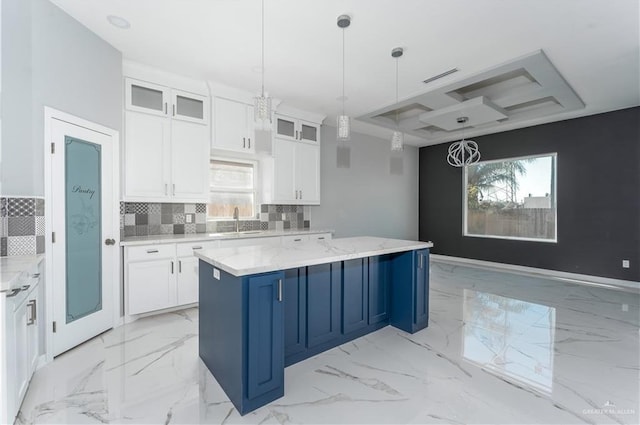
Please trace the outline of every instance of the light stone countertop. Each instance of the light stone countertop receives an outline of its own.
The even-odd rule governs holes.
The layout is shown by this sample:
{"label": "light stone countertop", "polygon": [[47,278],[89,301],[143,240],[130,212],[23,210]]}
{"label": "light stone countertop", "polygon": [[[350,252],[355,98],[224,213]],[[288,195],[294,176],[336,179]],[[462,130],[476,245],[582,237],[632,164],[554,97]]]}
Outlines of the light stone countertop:
{"label": "light stone countertop", "polygon": [[18,286],[20,281],[19,277],[24,273],[44,259],[44,254],[39,254],[37,255],[14,256],[0,257],[0,293],[10,291]]}
{"label": "light stone countertop", "polygon": [[275,237],[291,235],[330,233],[334,232],[333,230],[323,229],[292,229],[290,230],[269,230],[261,231],[259,230],[242,232],[206,233],[184,234],[155,235],[126,237],[120,241],[120,246],[129,246],[170,243],[189,242],[218,240],[239,239],[270,237]]}
{"label": "light stone countertop", "polygon": [[195,252],[196,256],[210,264],[235,276],[241,276],[333,262],[428,248],[432,247],[433,243],[427,242],[371,237],[366,236],[306,242],[279,246],[250,246],[244,247],[211,249]]}

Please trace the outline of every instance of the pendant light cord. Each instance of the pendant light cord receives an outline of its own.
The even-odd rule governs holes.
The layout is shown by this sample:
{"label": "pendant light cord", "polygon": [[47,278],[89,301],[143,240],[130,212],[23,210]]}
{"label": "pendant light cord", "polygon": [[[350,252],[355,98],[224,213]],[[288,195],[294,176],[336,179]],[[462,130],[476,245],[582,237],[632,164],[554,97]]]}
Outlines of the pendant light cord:
{"label": "pendant light cord", "polygon": [[342,42],[343,46],[342,59],[342,114],[344,117],[345,113],[345,28],[342,28]]}
{"label": "pendant light cord", "polygon": [[399,119],[399,113],[397,105],[398,105],[398,96],[399,88],[398,90],[399,85],[398,80],[398,57],[396,57],[396,88],[396,103],[396,124],[399,130],[399,122],[398,117]]}
{"label": "pendant light cord", "polygon": [[262,32],[262,43],[261,47],[262,51],[262,58],[261,56],[262,67],[261,72],[262,70],[262,80],[261,91],[262,97],[266,97],[264,95],[264,76],[265,72],[264,65],[264,0],[262,0],[261,16]]}

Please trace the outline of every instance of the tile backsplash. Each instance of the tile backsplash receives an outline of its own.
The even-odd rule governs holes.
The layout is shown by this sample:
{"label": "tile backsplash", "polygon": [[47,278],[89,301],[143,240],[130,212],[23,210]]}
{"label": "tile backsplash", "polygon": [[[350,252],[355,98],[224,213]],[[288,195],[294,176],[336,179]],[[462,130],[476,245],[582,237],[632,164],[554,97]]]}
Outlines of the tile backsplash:
{"label": "tile backsplash", "polygon": [[0,197],[0,256],[31,255],[44,253],[45,242],[44,199],[33,197]]}
{"label": "tile backsplash", "polygon": [[[206,211],[206,204],[202,203],[156,203],[120,202],[120,228],[121,238],[135,236],[159,235],[164,234],[183,234],[228,232],[235,231],[235,220],[220,220],[207,222]],[[310,227],[310,210],[308,206],[285,205],[265,205],[260,206],[259,219],[239,221],[239,231],[256,230],[273,230],[302,229]]]}

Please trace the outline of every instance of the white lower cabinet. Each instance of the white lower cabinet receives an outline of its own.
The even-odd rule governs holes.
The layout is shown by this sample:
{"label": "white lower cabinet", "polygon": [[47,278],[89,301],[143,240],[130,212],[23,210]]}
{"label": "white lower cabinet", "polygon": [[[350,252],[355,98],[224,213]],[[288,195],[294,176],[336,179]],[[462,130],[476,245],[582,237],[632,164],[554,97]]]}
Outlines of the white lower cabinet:
{"label": "white lower cabinet", "polygon": [[2,345],[6,348],[2,374],[6,380],[6,392],[0,395],[3,399],[1,405],[5,406],[5,411],[0,412],[0,423],[13,423],[26,392],[31,378],[37,366],[39,357],[41,353],[40,340],[40,319],[42,310],[40,305],[41,301],[39,294],[40,271],[37,265],[24,273],[21,279],[19,292],[15,293],[10,292],[5,295],[5,315],[4,319],[5,333],[5,340]]}
{"label": "white lower cabinet", "polygon": [[194,250],[213,248],[218,246],[218,241],[206,241],[189,243],[172,243],[125,247],[125,267],[126,315],[136,315],[196,303],[198,299],[198,259],[193,255]]}

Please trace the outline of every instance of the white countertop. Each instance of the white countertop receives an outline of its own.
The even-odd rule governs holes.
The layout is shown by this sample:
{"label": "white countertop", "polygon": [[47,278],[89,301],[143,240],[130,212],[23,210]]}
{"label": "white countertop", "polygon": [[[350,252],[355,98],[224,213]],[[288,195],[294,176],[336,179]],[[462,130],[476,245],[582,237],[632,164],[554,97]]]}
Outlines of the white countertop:
{"label": "white countertop", "polygon": [[11,290],[18,286],[19,276],[44,259],[44,254],[40,254],[36,255],[16,256],[0,257],[0,292],[6,292]]}
{"label": "white countertop", "polygon": [[242,276],[254,274],[346,260],[428,248],[434,245],[430,242],[424,242],[374,237],[353,237],[319,241],[314,241],[278,246],[250,246],[244,247],[211,249],[195,252],[195,255],[204,261],[235,276]]}
{"label": "white countertop", "polygon": [[120,246],[130,246],[168,243],[191,242],[215,240],[274,237],[293,235],[308,234],[333,233],[333,230],[321,229],[291,229],[289,230],[274,230],[238,232],[208,233],[182,234],[155,235],[143,236],[127,237],[121,240]]}

